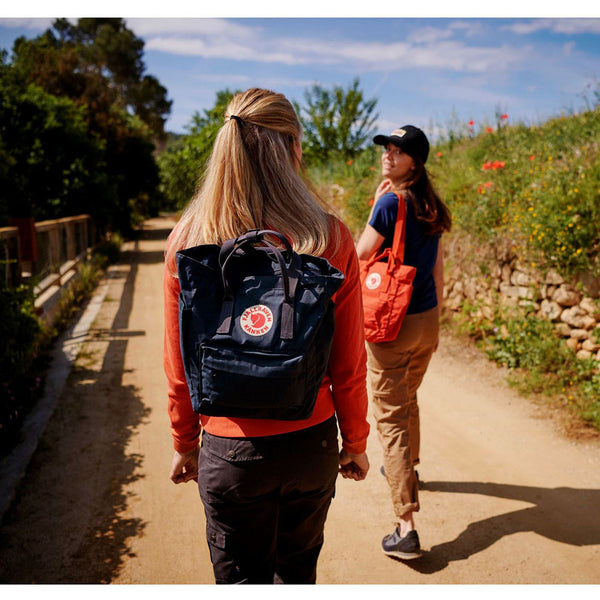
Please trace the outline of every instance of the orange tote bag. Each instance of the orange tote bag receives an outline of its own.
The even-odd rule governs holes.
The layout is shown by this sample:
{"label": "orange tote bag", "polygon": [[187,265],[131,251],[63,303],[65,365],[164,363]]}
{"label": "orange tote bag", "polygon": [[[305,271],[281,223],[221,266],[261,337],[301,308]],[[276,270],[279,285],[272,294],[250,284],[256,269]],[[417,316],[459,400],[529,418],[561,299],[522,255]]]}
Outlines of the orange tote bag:
{"label": "orange tote bag", "polygon": [[397,337],[411,298],[416,267],[403,264],[405,243],[406,207],[404,196],[400,195],[398,199],[398,211],[392,247],[384,250],[380,253],[374,252],[370,259],[360,261],[361,271],[361,280],[364,314],[364,322],[366,341],[375,343],[391,341]]}

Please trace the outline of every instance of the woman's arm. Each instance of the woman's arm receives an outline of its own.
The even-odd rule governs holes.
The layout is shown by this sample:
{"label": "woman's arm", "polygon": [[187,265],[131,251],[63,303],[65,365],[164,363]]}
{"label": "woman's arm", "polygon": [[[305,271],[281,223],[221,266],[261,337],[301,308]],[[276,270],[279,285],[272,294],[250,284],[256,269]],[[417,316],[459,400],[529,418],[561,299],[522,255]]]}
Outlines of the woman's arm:
{"label": "woman's arm", "polygon": [[368,260],[381,245],[385,238],[380,234],[370,225],[366,225],[366,226],[357,244],[356,249],[359,260]]}

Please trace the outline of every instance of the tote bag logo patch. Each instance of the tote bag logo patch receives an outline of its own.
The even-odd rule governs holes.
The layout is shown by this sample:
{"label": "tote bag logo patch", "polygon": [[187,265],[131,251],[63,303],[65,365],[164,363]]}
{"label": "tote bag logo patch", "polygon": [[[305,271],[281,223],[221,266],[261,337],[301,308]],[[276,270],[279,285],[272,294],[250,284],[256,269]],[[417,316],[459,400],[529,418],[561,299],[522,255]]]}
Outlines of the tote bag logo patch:
{"label": "tote bag logo patch", "polygon": [[260,336],[264,335],[270,331],[273,325],[273,315],[271,310],[265,305],[256,305],[246,309],[242,314],[240,318],[240,326],[244,332],[251,336]]}
{"label": "tote bag logo patch", "polygon": [[380,273],[372,273],[367,276],[365,283],[366,287],[371,290],[377,289],[380,285],[382,280]]}

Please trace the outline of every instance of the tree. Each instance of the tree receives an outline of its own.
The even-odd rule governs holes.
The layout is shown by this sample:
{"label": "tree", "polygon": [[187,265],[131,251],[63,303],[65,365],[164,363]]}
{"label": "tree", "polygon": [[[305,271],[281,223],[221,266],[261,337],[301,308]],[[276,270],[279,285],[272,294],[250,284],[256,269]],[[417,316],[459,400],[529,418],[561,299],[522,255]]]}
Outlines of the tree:
{"label": "tree", "polygon": [[0,104],[0,156],[3,160],[0,170],[0,224],[7,224],[9,217],[30,217],[41,220],[83,213],[101,215],[103,207],[111,204],[110,191],[105,171],[103,142],[100,138],[89,133],[85,120],[84,109],[67,98],[62,98],[46,93],[40,87],[30,84],[24,87],[13,77],[7,65],[0,65],[0,95],[3,100]]}
{"label": "tree", "polygon": [[191,122],[186,128],[190,133],[180,137],[171,144],[158,158],[160,168],[161,190],[172,208],[182,208],[192,197],[210,154],[217,134],[223,123],[225,110],[236,92],[225,90],[217,92],[215,104],[210,110],[204,110],[204,117],[197,111],[193,116]]}
{"label": "tree", "polygon": [[158,139],[164,138],[164,124],[172,103],[166,96],[167,91],[154,76],[144,75],[143,48],[145,43],[126,27],[121,18],[84,18],[73,24],[65,19],[57,19],[51,28],[31,42],[21,38],[15,42],[15,65],[23,62],[30,81],[37,83],[51,93],[67,96],[97,109],[115,105],[138,116]]}
{"label": "tree", "polygon": [[295,104],[304,130],[303,151],[306,162],[317,163],[325,161],[332,157],[352,158],[361,151],[365,143],[374,134],[373,127],[378,115],[373,113],[377,103],[377,99],[364,100],[363,92],[359,89],[359,81],[357,77],[346,90],[339,86],[335,86],[330,90],[314,84],[304,95],[308,106],[303,108]]}
{"label": "tree", "polygon": [[[98,178],[105,180],[103,201],[93,204],[94,212],[102,215],[99,225],[126,233],[131,231],[135,211],[146,217],[156,214],[160,206],[158,167],[153,155],[155,148],[154,141],[163,138],[165,118],[172,104],[166,97],[166,91],[154,77],[144,74],[143,41],[126,28],[121,19],[80,19],[75,25],[58,18],[51,28],[33,40],[19,38],[14,44],[11,64],[7,66],[12,84],[23,91],[36,89],[53,98],[71,102],[79,109],[88,137],[100,143],[102,154],[80,182],[89,182]],[[53,196],[36,199],[36,214],[53,212],[52,217],[61,216]],[[75,213],[92,212],[85,209],[92,193],[76,203],[77,196],[65,189]],[[28,145],[15,137],[10,147],[5,145],[5,153],[17,155]],[[54,174],[49,171],[39,185],[44,186]],[[19,194],[26,193],[29,187],[23,186]]]}

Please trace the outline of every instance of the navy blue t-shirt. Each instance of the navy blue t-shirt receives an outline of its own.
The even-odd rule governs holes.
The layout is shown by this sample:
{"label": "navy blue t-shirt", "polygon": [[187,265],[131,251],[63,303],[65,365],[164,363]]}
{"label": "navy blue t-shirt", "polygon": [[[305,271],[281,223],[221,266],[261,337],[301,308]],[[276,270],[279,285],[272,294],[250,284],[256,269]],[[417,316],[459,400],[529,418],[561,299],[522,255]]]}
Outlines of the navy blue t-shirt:
{"label": "navy blue t-shirt", "polygon": [[[406,228],[404,264],[413,266],[417,269],[413,285],[413,291],[407,314],[413,314],[423,312],[437,306],[437,298],[433,273],[433,269],[436,261],[439,244],[439,235],[427,235],[422,223],[416,219],[410,196],[406,194]],[[378,252],[392,246],[398,208],[398,197],[392,193],[387,193],[376,202],[369,224],[381,235],[385,238]]]}

